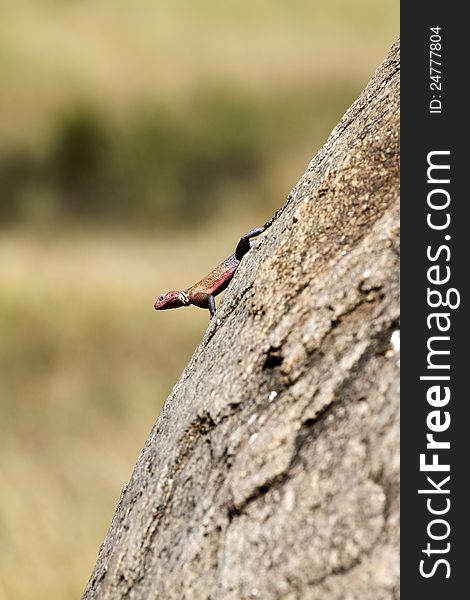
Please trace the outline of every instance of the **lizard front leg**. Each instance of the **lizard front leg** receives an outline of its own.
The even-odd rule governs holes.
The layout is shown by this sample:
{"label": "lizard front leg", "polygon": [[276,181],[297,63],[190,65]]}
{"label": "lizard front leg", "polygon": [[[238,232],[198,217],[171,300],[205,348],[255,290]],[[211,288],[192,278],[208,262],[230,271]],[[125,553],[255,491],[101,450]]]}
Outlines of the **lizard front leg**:
{"label": "lizard front leg", "polygon": [[216,309],[214,296],[212,294],[200,291],[191,292],[190,290],[189,295],[190,303],[201,308],[205,308],[209,310],[211,319],[213,318]]}

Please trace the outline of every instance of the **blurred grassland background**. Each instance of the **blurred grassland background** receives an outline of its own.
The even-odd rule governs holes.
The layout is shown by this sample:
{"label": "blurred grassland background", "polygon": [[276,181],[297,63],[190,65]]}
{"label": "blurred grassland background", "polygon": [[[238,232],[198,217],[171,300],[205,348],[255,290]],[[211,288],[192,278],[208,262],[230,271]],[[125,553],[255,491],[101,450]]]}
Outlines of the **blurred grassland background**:
{"label": "blurred grassland background", "polygon": [[123,487],[163,402],[205,330],[209,314],[194,308],[155,314],[151,304],[158,293],[193,283],[233,250],[239,235],[265,221],[280,207],[310,159],[385,56],[398,34],[398,1],[392,0],[257,2],[203,0],[164,2],[145,0],[0,0],[0,599],[77,599],[83,590]]}

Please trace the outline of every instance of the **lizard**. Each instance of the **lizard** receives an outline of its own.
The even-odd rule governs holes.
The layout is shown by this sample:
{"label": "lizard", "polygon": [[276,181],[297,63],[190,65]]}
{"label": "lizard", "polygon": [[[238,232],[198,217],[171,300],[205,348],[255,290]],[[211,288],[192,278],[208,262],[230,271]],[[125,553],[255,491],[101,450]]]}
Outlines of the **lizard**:
{"label": "lizard", "polygon": [[234,275],[243,257],[248,253],[252,246],[253,239],[265,231],[273,222],[281,211],[278,211],[274,216],[262,226],[254,229],[250,231],[241,237],[236,247],[235,252],[218,265],[207,275],[202,279],[188,288],[180,290],[173,290],[163,294],[158,297],[154,304],[155,310],[164,310],[182,307],[192,305],[209,310],[211,320],[214,316],[216,307],[214,297],[226,289]]}

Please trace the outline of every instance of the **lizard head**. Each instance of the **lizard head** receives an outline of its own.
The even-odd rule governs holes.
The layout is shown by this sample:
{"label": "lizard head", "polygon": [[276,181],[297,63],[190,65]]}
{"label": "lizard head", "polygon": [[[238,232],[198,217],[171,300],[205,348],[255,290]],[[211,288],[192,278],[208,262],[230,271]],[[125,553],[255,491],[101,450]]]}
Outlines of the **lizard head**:
{"label": "lizard head", "polygon": [[176,308],[184,306],[189,304],[189,300],[187,296],[183,291],[173,290],[159,296],[155,302],[154,305],[155,310],[163,310]]}

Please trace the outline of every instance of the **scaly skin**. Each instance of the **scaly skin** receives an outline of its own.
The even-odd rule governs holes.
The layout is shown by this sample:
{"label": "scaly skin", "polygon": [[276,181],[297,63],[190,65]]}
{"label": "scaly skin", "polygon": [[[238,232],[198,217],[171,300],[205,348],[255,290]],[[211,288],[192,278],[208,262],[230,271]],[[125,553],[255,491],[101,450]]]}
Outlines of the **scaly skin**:
{"label": "scaly skin", "polygon": [[251,240],[266,230],[272,223],[275,217],[262,226],[249,232],[241,238],[234,253],[226,259],[202,279],[190,287],[182,290],[173,290],[162,295],[155,301],[154,306],[155,310],[164,310],[192,305],[202,308],[209,309],[211,319],[215,313],[215,303],[214,296],[222,292],[228,285],[239,265],[243,257],[251,248]]}

